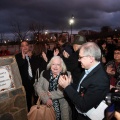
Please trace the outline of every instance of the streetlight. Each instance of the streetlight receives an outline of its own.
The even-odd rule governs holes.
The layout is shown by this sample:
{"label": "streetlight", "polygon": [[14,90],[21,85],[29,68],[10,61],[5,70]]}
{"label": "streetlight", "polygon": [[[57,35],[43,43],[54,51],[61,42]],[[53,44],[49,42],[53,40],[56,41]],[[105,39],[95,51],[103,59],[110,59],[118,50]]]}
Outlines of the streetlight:
{"label": "streetlight", "polygon": [[48,30],[46,30],[45,33],[46,36],[48,34]]}
{"label": "streetlight", "polygon": [[72,26],[74,23],[74,16],[72,15],[69,21],[69,23],[71,27],[71,36],[72,34]]}

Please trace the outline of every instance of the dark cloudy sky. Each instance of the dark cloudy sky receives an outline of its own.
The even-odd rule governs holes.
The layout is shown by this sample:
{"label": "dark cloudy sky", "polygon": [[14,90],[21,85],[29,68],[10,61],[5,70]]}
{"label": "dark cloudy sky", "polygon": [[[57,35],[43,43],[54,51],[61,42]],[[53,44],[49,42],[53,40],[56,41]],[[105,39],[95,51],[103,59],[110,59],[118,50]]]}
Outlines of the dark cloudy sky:
{"label": "dark cloudy sky", "polygon": [[64,30],[69,30],[70,28],[68,21],[72,14],[75,18],[75,24],[73,25],[73,29],[77,31],[77,30],[84,29],[97,29],[99,30],[102,26],[106,26],[106,25],[114,27],[120,26],[120,0],[0,0],[0,33],[10,33],[11,29],[10,25],[11,21],[17,20],[21,22],[22,24],[26,25],[31,22],[38,22],[46,27],[46,29],[51,30],[59,30],[62,28],[66,29]]}

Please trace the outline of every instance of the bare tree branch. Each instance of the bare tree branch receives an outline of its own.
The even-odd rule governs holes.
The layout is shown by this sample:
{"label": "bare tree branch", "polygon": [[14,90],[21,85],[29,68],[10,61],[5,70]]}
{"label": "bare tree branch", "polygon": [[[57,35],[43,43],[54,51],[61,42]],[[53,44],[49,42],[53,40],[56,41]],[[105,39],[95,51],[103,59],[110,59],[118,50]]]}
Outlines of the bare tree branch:
{"label": "bare tree branch", "polygon": [[23,26],[20,22],[16,21],[12,21],[14,22],[11,22],[12,33],[13,33],[18,41],[22,40],[26,40],[24,39],[26,38],[29,31],[29,29],[28,27],[26,31],[24,26],[23,28]]}

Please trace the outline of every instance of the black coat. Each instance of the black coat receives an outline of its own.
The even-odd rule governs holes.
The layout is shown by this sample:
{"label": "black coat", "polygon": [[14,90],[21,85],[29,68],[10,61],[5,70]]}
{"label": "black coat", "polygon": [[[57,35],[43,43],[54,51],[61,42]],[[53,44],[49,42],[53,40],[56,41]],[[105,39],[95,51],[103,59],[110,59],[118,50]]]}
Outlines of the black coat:
{"label": "black coat", "polygon": [[84,69],[80,67],[82,66],[81,65],[79,61],[78,62],[79,56],[79,50],[73,53],[73,54],[68,57],[70,58],[67,58],[63,57],[63,60],[65,63],[68,71],[70,71],[73,79],[73,83],[77,84],[79,82],[80,76]]}

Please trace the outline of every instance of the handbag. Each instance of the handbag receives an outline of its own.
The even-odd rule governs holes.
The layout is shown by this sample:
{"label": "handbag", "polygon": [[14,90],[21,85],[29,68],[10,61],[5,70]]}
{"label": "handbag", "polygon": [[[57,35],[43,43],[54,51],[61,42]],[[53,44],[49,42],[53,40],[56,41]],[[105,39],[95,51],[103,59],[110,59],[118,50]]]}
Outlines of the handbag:
{"label": "handbag", "polygon": [[40,103],[40,98],[39,96],[37,103],[37,104],[32,106],[29,113],[27,114],[28,120],[56,120],[56,118],[53,106],[49,107],[47,105],[41,104]]}
{"label": "handbag", "polygon": [[39,67],[36,71],[35,81],[33,85],[35,93],[35,96],[39,96],[37,94],[37,89],[36,85],[37,85],[39,80],[38,80],[40,77]]}

